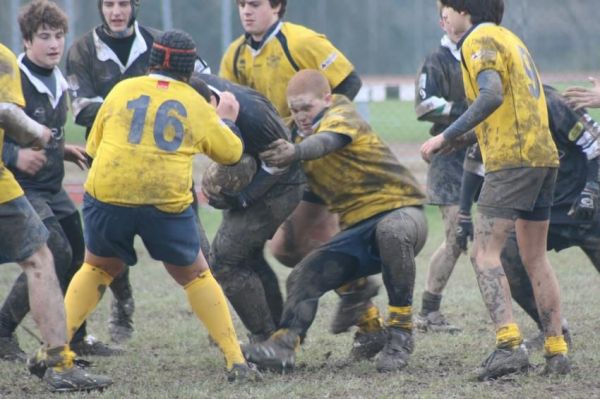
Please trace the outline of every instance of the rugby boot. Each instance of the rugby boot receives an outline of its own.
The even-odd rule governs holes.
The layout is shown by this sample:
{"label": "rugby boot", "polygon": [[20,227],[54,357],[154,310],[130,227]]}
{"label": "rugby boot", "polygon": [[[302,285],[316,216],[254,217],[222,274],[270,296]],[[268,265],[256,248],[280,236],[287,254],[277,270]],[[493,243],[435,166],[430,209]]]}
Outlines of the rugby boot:
{"label": "rugby boot", "polygon": [[382,351],[387,341],[387,335],[386,330],[382,328],[378,331],[368,332],[357,331],[354,336],[352,347],[349,356],[349,360],[356,361],[368,360],[372,358]]}
{"label": "rugby boot", "polygon": [[351,327],[358,323],[363,315],[372,304],[371,299],[378,294],[379,285],[371,279],[367,278],[362,278],[351,283],[348,287],[337,289],[336,291],[340,297],[340,301],[338,305],[333,319],[330,328],[331,333],[336,334],[345,332]]}
{"label": "rugby boot", "polygon": [[132,297],[120,301],[113,297],[111,304],[111,311],[109,319],[109,333],[113,342],[121,345],[131,339],[134,330],[132,317],[135,309],[134,301]]}
{"label": "rugby boot", "polygon": [[26,362],[27,358],[26,354],[20,347],[16,336],[14,334],[9,337],[0,337],[0,359],[5,360],[11,361]]}
{"label": "rugby boot", "polygon": [[124,354],[124,349],[116,347],[112,347],[98,340],[92,335],[87,335],[83,340],[76,342],[72,342],[70,345],[71,349],[79,356],[102,356],[106,357],[111,356],[118,356]]}
{"label": "rugby boot", "polygon": [[488,356],[477,370],[477,377],[479,381],[483,381],[497,378],[508,374],[528,371],[530,366],[528,358],[528,353],[526,347],[522,344],[514,348],[497,348]]}
{"label": "rugby boot", "polygon": [[27,366],[31,373],[41,378],[47,385],[48,390],[52,392],[62,392],[85,391],[102,390],[112,384],[112,380],[107,376],[91,374],[81,368],[74,365],[75,356],[74,352],[65,349],[66,347],[59,347],[46,350],[42,348],[37,351],[34,356],[27,360]]}
{"label": "rugby boot", "polygon": [[571,370],[571,366],[569,358],[564,354],[558,354],[550,356],[545,355],[546,363],[541,375],[564,375],[568,374]]}
{"label": "rugby boot", "polygon": [[265,341],[257,343],[245,345],[242,349],[246,360],[257,365],[258,367],[273,371],[282,372],[294,369],[295,363],[295,355],[301,340],[299,335],[287,329],[280,329],[273,334],[270,338]]}
{"label": "rugby boot", "polygon": [[393,372],[398,371],[407,366],[410,355],[414,349],[414,344],[412,332],[408,330],[400,328],[388,326],[386,330],[387,335],[385,344],[381,352],[378,357],[376,367],[379,372]]}
{"label": "rugby boot", "polygon": [[453,334],[463,331],[460,327],[454,325],[448,322],[444,315],[439,311],[434,311],[424,315],[420,313],[414,316],[413,321],[414,325],[419,331],[424,332],[440,332]]}
{"label": "rugby boot", "polygon": [[262,374],[260,373],[255,365],[251,363],[240,363],[238,364],[234,364],[231,369],[227,371],[227,378],[229,382],[259,382],[263,380]]}

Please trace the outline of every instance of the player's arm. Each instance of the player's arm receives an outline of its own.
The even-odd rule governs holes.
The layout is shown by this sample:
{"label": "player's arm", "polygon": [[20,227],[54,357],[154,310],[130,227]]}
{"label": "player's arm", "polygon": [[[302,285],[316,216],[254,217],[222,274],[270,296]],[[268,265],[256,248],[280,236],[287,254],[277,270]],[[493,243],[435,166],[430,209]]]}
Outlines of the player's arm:
{"label": "player's arm", "polygon": [[351,137],[339,133],[329,132],[321,132],[318,134],[314,134],[305,139],[300,144],[294,144],[282,139],[277,140],[270,145],[267,150],[260,154],[260,158],[269,166],[281,167],[286,166],[296,161],[302,161],[318,159],[332,152],[339,150],[351,142]]}
{"label": "player's arm", "polygon": [[205,109],[208,120],[204,123],[200,123],[199,126],[206,126],[206,132],[208,133],[203,135],[197,146],[199,151],[205,154],[218,163],[226,165],[232,165],[238,162],[241,158],[244,149],[241,132],[234,122],[237,118],[239,110],[239,104],[233,95],[228,92],[221,92],[216,112],[212,106],[206,103],[202,104]]}
{"label": "player's arm", "polygon": [[445,97],[443,90],[443,83],[448,79],[444,75],[443,69],[438,58],[434,56],[430,56],[425,61],[418,78],[417,91],[415,98],[415,110],[418,120],[444,124],[450,124],[466,111],[468,105],[466,97],[459,101],[448,101]]}
{"label": "player's arm", "polygon": [[353,70],[340,84],[333,88],[332,93],[335,94],[340,94],[345,96],[352,101],[356,96],[362,86],[362,81],[357,73]]}
{"label": "player's arm", "polygon": [[69,91],[73,113],[76,123],[87,128],[86,135],[86,139],[89,135],[89,131],[93,124],[99,110],[104,100],[96,91],[93,84],[92,70],[89,64],[90,54],[82,48],[82,46],[77,42],[68,52],[66,64],[66,68],[68,79],[70,86]]}
{"label": "player's arm", "polygon": [[421,155],[426,161],[430,160],[432,155],[445,145],[446,142],[456,139],[472,130],[496,110],[503,103],[503,87],[501,78],[498,72],[492,69],[486,69],[477,74],[477,82],[480,92],[471,106],[454,122],[439,135],[432,138],[425,142],[421,148]]}
{"label": "player's arm", "polygon": [[21,146],[26,147],[44,147],[50,140],[52,136],[51,132],[47,127],[40,124],[28,116],[22,108],[13,103],[0,103],[0,125],[5,131],[6,135],[10,137]]}

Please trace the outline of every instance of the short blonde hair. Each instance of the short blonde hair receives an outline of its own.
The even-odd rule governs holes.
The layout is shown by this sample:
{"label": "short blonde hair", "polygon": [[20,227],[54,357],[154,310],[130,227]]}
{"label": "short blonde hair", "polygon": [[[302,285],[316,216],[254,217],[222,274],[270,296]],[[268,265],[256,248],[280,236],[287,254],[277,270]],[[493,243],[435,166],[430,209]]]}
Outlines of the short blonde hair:
{"label": "short blonde hair", "polygon": [[311,69],[306,69],[298,72],[292,77],[288,83],[286,94],[289,96],[293,96],[303,94],[310,93],[317,97],[321,98],[331,93],[331,89],[329,83],[325,77],[320,71]]}

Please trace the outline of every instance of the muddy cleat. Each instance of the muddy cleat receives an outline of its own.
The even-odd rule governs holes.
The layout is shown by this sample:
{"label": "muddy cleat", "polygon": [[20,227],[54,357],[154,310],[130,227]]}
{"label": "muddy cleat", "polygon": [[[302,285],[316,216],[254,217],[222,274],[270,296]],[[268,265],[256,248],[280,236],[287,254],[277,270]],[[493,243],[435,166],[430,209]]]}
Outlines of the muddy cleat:
{"label": "muddy cleat", "polygon": [[259,382],[263,380],[262,374],[260,373],[255,365],[251,363],[242,363],[238,364],[234,364],[231,369],[227,371],[227,380],[230,382]]}
{"label": "muddy cleat", "polygon": [[26,354],[20,347],[16,336],[14,334],[9,337],[0,337],[0,359],[9,361],[13,361],[26,362],[27,358]]}
{"label": "muddy cleat", "polygon": [[453,334],[463,331],[461,328],[451,324],[447,321],[444,315],[439,311],[429,312],[427,315],[418,314],[414,316],[413,321],[415,328],[422,332],[441,332]]}
{"label": "muddy cleat", "polygon": [[349,360],[356,361],[369,360],[381,352],[385,345],[387,340],[387,336],[385,328],[380,330],[372,332],[363,332],[357,331],[354,336],[354,340],[352,346],[349,356]]}
{"label": "muddy cleat", "polygon": [[413,337],[411,332],[400,328],[389,327],[386,329],[387,335],[385,345],[378,358],[376,367],[379,372],[393,372],[398,371],[407,366],[410,355],[414,349],[414,344]]}
{"label": "muddy cleat", "polygon": [[254,363],[260,368],[268,369],[272,371],[283,372],[294,369],[295,363],[295,353],[300,343],[300,339],[298,335],[286,329],[281,329],[276,332],[267,340],[259,343],[244,345],[242,350],[247,361]]}
{"label": "muddy cleat", "polygon": [[519,372],[526,372],[530,367],[527,350],[524,345],[520,345],[516,348],[512,349],[496,348],[481,365],[477,370],[477,377],[479,381],[483,381],[497,378],[509,374]]}
{"label": "muddy cleat", "polygon": [[370,299],[378,294],[379,285],[370,279],[366,279],[365,283],[361,286],[354,282],[350,290],[342,292],[336,290],[340,296],[340,300],[330,328],[331,333],[336,334],[345,332],[360,321],[364,313],[368,308],[371,303]]}
{"label": "muddy cleat", "polygon": [[131,297],[127,299],[119,301],[114,297],[111,303],[111,311],[109,321],[109,332],[112,341],[118,344],[124,343],[131,339],[134,330],[132,317],[134,312],[135,307],[133,298]]}
{"label": "muddy cleat", "polygon": [[542,370],[542,375],[566,375],[571,371],[571,367],[569,358],[564,354],[555,354],[557,355],[549,356],[545,355],[546,360],[546,364],[543,371]]}
{"label": "muddy cleat", "polygon": [[102,375],[91,374],[82,369],[74,366],[59,372],[53,367],[47,369],[42,379],[47,384],[48,388],[51,392],[64,392],[83,391],[102,390],[112,384],[112,379]]}
{"label": "muddy cleat", "polygon": [[88,335],[81,341],[69,344],[71,348],[78,356],[117,356],[121,355],[125,352],[123,349],[116,347],[112,347],[98,340],[92,335]]}

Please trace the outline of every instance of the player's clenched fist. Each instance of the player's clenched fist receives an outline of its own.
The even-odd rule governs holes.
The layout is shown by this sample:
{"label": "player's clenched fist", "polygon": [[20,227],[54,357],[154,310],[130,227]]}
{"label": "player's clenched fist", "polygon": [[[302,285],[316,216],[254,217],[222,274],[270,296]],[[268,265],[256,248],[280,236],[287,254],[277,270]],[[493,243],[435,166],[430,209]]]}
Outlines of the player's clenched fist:
{"label": "player's clenched fist", "polygon": [[296,146],[293,144],[283,139],[278,139],[270,144],[267,150],[259,154],[260,157],[268,166],[281,167],[288,165],[297,159]]}
{"label": "player's clenched fist", "polygon": [[234,121],[236,120],[238,115],[239,109],[239,104],[235,97],[232,93],[228,92],[221,92],[220,95],[219,103],[217,107],[217,112],[219,116],[223,119],[228,119]]}

